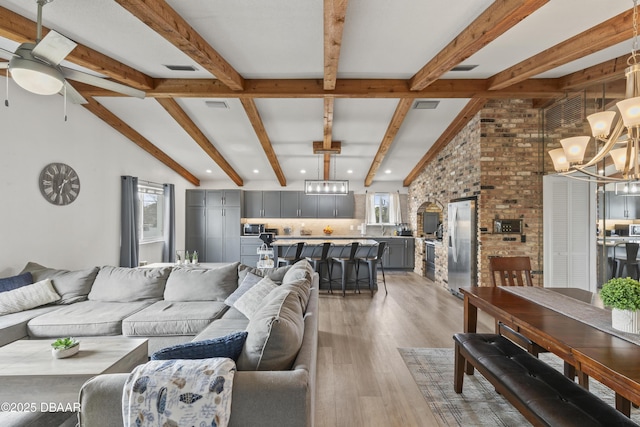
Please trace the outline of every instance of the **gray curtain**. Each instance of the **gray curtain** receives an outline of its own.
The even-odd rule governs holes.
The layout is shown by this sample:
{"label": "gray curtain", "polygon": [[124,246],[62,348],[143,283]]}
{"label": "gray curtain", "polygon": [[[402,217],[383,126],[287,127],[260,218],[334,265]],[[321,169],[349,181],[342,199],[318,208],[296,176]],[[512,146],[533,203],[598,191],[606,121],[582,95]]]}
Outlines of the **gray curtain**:
{"label": "gray curtain", "polygon": [[130,176],[121,176],[121,226],[120,267],[137,267],[139,260],[139,244],[138,227],[139,217],[138,186],[138,178]]}
{"label": "gray curtain", "polygon": [[173,184],[163,184],[164,194],[164,241],[162,259],[163,262],[175,262],[175,190]]}

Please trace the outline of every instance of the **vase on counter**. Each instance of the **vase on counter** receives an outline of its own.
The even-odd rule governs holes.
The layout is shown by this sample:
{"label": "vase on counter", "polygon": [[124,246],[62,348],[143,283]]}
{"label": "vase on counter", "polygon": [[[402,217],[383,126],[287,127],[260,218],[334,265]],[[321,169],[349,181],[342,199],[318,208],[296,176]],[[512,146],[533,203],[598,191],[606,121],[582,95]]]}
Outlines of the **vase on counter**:
{"label": "vase on counter", "polygon": [[612,327],[616,329],[621,331],[635,334],[640,333],[640,317],[637,310],[626,310],[614,308],[612,310]]}

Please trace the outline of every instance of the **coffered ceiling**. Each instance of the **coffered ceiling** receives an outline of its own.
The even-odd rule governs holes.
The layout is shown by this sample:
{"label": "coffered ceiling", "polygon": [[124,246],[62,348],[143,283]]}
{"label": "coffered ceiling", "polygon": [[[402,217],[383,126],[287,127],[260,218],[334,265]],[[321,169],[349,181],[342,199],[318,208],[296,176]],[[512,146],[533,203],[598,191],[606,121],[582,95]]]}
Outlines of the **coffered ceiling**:
{"label": "coffered ceiling", "polygon": [[[43,24],[80,44],[63,64],[145,90],[148,96],[142,101],[78,83],[72,84],[90,101],[85,107],[195,185],[300,190],[304,179],[328,178],[349,179],[353,189],[408,186],[424,164],[490,98],[534,98],[540,104],[595,83],[610,83],[624,78],[627,57],[632,48],[632,0],[349,0],[56,0],[44,6]],[[0,0],[0,47],[13,52],[21,42],[36,40],[36,0]],[[340,155],[313,151],[313,142],[326,149],[340,141]],[[414,109],[417,101],[438,101],[437,109]],[[194,71],[173,71],[167,65],[191,67]],[[475,66],[469,71],[451,71],[459,65]]]}

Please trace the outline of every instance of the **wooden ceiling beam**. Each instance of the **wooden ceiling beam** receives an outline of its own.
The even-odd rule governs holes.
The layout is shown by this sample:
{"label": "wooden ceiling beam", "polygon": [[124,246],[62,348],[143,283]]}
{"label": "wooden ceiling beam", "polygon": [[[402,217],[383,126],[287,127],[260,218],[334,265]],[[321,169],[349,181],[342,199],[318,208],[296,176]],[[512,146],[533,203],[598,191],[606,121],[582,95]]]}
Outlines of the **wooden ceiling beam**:
{"label": "wooden ceiling beam", "polygon": [[[487,89],[487,81],[483,79],[453,79],[439,80],[420,91],[410,91],[407,80],[395,79],[339,79],[336,84],[336,89],[332,91],[324,91],[322,79],[245,79],[245,91],[233,91],[215,79],[155,79],[155,89],[146,92],[146,97],[205,98],[321,98],[328,97],[341,99],[350,98],[424,98],[428,97],[439,98],[472,98],[479,97],[499,99],[526,98],[558,98],[564,96],[565,91],[560,89],[558,79],[529,79],[502,90],[491,91]],[[123,96],[116,93],[85,85],[81,91],[89,96]]]}
{"label": "wooden ceiling beam", "polygon": [[[328,98],[324,98],[324,104],[323,149],[328,150],[332,147],[332,130],[334,111],[334,98]],[[324,179],[328,180],[330,176],[330,171],[331,153],[324,153],[323,165]],[[325,0],[325,7],[327,2]],[[334,88],[335,86],[335,80],[334,82]]]}
{"label": "wooden ceiling beam", "polygon": [[261,118],[254,100],[250,98],[242,98],[240,100],[251,123],[269,162],[281,186],[286,186],[287,182],[278,160],[277,156],[274,150]]}
{"label": "wooden ceiling beam", "polygon": [[166,98],[158,98],[157,101],[173,118],[185,131],[209,156],[237,186],[243,186],[243,180],[222,155],[209,140],[178,103],[174,99]]}
{"label": "wooden ceiling beam", "polygon": [[219,80],[233,90],[239,91],[244,89],[244,80],[236,70],[202,37],[178,14],[163,0],[115,0],[119,4],[156,32],[181,50],[188,56],[214,75]]}
{"label": "wooden ceiling beam", "polygon": [[484,106],[487,100],[480,98],[475,98],[470,101],[457,116],[412,170],[403,182],[403,186],[409,186],[423,170],[438,154],[468,123]]}
{"label": "wooden ceiling beam", "polygon": [[613,59],[587,68],[562,77],[558,78],[560,88],[567,90],[583,88],[587,86],[608,82],[625,78],[625,71],[628,66],[627,59],[629,58],[629,54]]}
{"label": "wooden ceiling beam", "polygon": [[[153,88],[154,84],[152,78],[101,53],[80,44],[78,44],[70,54],[64,59],[109,77],[120,83],[145,91]],[[32,21],[5,8],[0,7],[0,37],[6,38],[19,43],[35,43],[37,28],[37,24]],[[47,27],[43,27],[43,36],[50,31]]]}
{"label": "wooden ceiling beam", "polygon": [[336,84],[339,59],[348,0],[324,0],[324,82],[323,86],[325,90],[333,90]]}
{"label": "wooden ceiling beam", "polygon": [[196,186],[200,186],[200,180],[179,164],[169,156],[136,131],[94,99],[90,97],[87,99],[88,103],[83,105],[86,109],[102,120],[134,143],[174,171],[179,175],[192,184]]}
{"label": "wooden ceiling beam", "polygon": [[369,169],[364,181],[365,187],[369,187],[373,182],[375,176],[382,162],[393,142],[413,103],[413,99],[409,98],[402,98],[399,102],[381,143]]}
{"label": "wooden ceiling beam", "polygon": [[628,40],[632,38],[633,7],[624,12],[546,50],[523,61],[489,78],[489,90],[495,90],[503,89],[527,79],[604,49]]}
{"label": "wooden ceiling beam", "polygon": [[433,83],[443,75],[490,43],[548,2],[549,0],[497,0],[489,7],[418,72],[410,79],[410,90],[421,90]]}

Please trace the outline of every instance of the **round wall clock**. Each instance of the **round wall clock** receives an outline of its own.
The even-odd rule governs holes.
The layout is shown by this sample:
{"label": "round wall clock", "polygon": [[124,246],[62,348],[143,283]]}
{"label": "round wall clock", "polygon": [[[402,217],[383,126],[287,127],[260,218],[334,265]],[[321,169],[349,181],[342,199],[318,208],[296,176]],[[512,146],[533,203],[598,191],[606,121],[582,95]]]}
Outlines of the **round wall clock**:
{"label": "round wall clock", "polygon": [[40,173],[39,182],[39,186],[42,196],[50,203],[61,206],[70,204],[77,198],[80,191],[80,181],[78,176],[74,169],[63,163],[51,163],[44,167]]}

